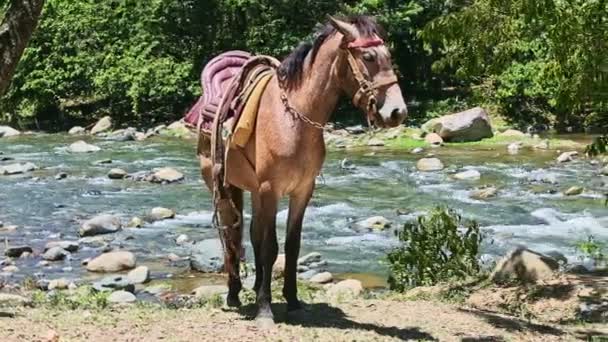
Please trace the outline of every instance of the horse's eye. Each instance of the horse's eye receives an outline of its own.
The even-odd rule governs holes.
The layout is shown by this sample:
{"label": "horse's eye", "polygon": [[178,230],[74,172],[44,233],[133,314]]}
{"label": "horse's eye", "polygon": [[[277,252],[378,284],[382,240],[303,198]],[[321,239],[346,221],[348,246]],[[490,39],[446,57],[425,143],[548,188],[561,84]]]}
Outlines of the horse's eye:
{"label": "horse's eye", "polygon": [[362,56],[365,61],[370,62],[374,62],[375,58],[374,54],[373,54],[370,52],[365,52]]}

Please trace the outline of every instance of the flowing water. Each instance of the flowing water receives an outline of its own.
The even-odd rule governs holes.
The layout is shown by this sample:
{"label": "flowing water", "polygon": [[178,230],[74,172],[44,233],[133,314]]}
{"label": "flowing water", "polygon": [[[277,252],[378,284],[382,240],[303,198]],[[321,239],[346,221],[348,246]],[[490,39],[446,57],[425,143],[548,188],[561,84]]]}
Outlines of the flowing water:
{"label": "flowing water", "polygon": [[[302,253],[314,251],[322,253],[332,273],[370,273],[385,277],[387,268],[381,261],[386,252],[396,245],[394,230],[436,205],[446,205],[456,209],[465,217],[477,220],[487,237],[483,249],[485,260],[501,255],[514,246],[523,245],[541,252],[557,251],[574,263],[579,261],[572,244],[591,235],[608,241],[608,211],[602,200],[608,180],[599,176],[600,166],[583,160],[560,165],[555,164],[556,151],[524,151],[517,155],[508,155],[505,148],[449,147],[430,151],[442,160],[447,167],[441,172],[424,173],[416,171],[415,163],[421,156],[402,151],[371,150],[330,152],[318,182],[318,187],[307,211],[304,223]],[[182,233],[194,240],[217,237],[216,232],[211,226],[211,200],[200,179],[193,142],[156,138],[143,142],[113,142],[89,138],[89,142],[101,147],[103,151],[87,154],[71,154],[65,148],[77,138],[62,135],[38,135],[0,140],[2,156],[16,159],[2,163],[33,162],[42,169],[26,175],[0,176],[0,221],[20,226],[15,232],[0,233],[10,245],[26,244],[41,252],[46,241],[59,239],[78,240],[79,221],[101,213],[119,214],[126,222],[133,216],[142,216],[154,206],[173,208],[178,214],[175,219],[150,224],[141,229],[126,229],[112,236],[111,245],[135,252],[139,263],[149,264],[157,275],[178,274],[185,268],[169,264],[165,258],[170,252],[185,256],[187,249],[176,245],[175,238]],[[88,277],[80,264],[82,259],[99,254],[98,248],[82,246],[69,260],[43,268],[38,266],[39,257],[16,260],[19,272],[9,276],[16,281],[29,274],[50,277],[62,275]],[[173,167],[186,174],[186,180],[178,184],[162,185],[126,180],[111,180],[106,177],[109,168],[120,168],[133,172],[166,166]],[[392,221],[392,229],[381,232],[359,231],[354,222],[380,214]],[[472,200],[469,195],[472,190],[485,184],[492,184],[500,188],[499,197],[485,201]],[[449,174],[466,169],[477,169],[482,175],[480,180],[468,181],[453,180]],[[278,218],[279,239],[282,243],[287,215],[286,201],[282,201]],[[573,185],[585,186],[583,195],[569,197],[562,195],[562,191]],[[340,163],[346,157],[356,166],[351,170],[343,170]],[[113,164],[94,165],[94,160],[111,159]],[[56,180],[54,176],[60,172],[68,173],[67,179]],[[556,181],[556,185],[537,182],[542,179]],[[251,248],[247,240],[247,252],[251,261]],[[551,189],[558,191],[552,194],[543,192]]]}

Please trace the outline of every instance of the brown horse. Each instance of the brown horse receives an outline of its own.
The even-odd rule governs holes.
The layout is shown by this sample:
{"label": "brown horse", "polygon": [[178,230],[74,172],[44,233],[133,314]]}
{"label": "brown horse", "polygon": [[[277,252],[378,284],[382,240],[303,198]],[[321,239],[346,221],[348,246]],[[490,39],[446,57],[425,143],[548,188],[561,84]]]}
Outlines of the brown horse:
{"label": "brown horse", "polygon": [[[217,208],[222,226],[236,226],[223,232],[226,245],[225,262],[229,278],[228,306],[240,306],[238,295],[242,287],[239,275],[239,258],[241,250],[242,223],[240,219],[243,208],[243,190],[251,192],[252,206],[251,238],[254,251],[256,276],[254,290],[257,296],[257,321],[266,326],[274,323],[271,307],[271,285],[272,269],[278,254],[276,230],[276,216],[279,199],[289,195],[289,210],[285,246],[286,257],[283,292],[289,311],[299,309],[301,305],[297,296],[297,261],[300,248],[301,232],[304,213],[315,188],[315,180],[320,171],[325,158],[325,146],[322,126],[327,123],[342,93],[354,99],[354,104],[365,112],[369,121],[380,127],[393,127],[402,123],[408,112],[392,66],[390,54],[382,39],[383,31],[371,17],[357,16],[339,20],[331,18],[326,26],[318,32],[314,43],[303,43],[284,60],[262,95],[255,130],[249,141],[236,158],[228,158],[226,165],[226,180],[237,214],[230,214],[230,208]],[[213,167],[210,136],[200,135],[198,151],[203,177],[208,187],[213,190]]]}

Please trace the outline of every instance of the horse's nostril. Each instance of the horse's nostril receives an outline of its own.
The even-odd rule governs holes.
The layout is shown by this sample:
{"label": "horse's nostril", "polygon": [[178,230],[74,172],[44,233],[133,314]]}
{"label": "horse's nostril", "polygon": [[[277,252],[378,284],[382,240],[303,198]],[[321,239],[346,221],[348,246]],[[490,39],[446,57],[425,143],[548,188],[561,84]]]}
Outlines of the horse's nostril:
{"label": "horse's nostril", "polygon": [[394,120],[398,120],[402,118],[402,117],[405,113],[405,111],[399,108],[395,108],[391,113],[391,119]]}

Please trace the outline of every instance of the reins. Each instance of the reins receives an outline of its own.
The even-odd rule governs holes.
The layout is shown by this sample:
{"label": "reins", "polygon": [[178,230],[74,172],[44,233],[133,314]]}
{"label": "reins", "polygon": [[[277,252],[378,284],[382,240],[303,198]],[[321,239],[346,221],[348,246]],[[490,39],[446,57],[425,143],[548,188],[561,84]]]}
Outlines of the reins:
{"label": "reins", "polygon": [[[379,88],[386,87],[399,82],[397,76],[393,74],[389,76],[383,77],[373,82],[367,79],[362,71],[358,62],[353,53],[354,49],[373,47],[384,45],[384,41],[377,37],[363,39],[361,38],[340,47],[346,52],[348,64],[352,74],[359,86],[352,99],[354,105],[364,110],[366,114],[366,118],[369,128],[377,112],[377,92]],[[290,104],[285,89],[281,88],[281,100],[287,112],[296,118],[317,129],[323,130],[325,125],[311,119],[298,111]]]}

